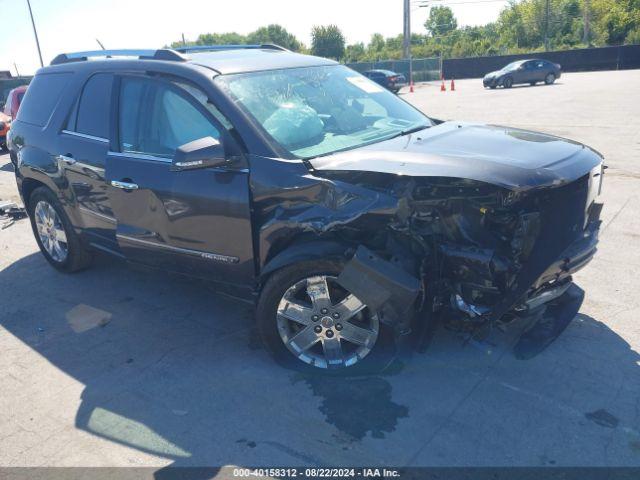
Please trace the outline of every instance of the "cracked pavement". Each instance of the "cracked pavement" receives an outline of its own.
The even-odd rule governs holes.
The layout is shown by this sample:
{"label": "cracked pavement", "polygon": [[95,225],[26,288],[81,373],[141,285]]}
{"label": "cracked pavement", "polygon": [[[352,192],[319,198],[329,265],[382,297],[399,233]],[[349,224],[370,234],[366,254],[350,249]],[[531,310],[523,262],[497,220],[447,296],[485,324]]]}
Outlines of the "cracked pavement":
{"label": "cracked pavement", "polygon": [[[299,465],[490,466],[640,466],[640,276],[640,113],[639,71],[565,74],[555,86],[483,91],[480,80],[456,80],[457,92],[440,93],[438,84],[425,84],[403,97],[436,118],[486,122],[538,130],[582,141],[602,152],[610,168],[605,175],[603,227],[599,252],[593,262],[575,277],[587,296],[580,313],[561,337],[544,352],[530,361],[517,361],[510,352],[517,333],[496,334],[491,352],[471,346],[464,347],[454,334],[440,329],[426,355],[415,353],[387,374],[346,380],[305,377],[277,366],[252,338],[252,308],[215,294],[207,284],[131,267],[101,256],[92,269],[75,275],[62,275],[51,268],[38,252],[27,220],[20,220],[0,234],[0,466],[123,466],[208,465],[269,466]],[[8,155],[0,155],[0,199],[15,199],[17,194]],[[78,328],[69,319],[86,309],[105,318]]]}

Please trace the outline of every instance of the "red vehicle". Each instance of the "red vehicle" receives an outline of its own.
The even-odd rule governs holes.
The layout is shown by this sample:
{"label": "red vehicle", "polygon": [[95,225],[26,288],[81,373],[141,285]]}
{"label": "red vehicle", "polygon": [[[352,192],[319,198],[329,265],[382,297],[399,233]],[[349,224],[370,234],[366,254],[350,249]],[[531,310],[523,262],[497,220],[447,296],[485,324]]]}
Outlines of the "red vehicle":
{"label": "red vehicle", "polygon": [[10,127],[11,120],[9,116],[4,114],[5,113],[0,112],[0,151],[6,150],[6,140]]}
{"label": "red vehicle", "polygon": [[11,90],[7,96],[7,100],[4,107],[4,113],[10,117],[12,121],[16,118],[19,108],[25,93],[27,89],[27,85],[22,85]]}

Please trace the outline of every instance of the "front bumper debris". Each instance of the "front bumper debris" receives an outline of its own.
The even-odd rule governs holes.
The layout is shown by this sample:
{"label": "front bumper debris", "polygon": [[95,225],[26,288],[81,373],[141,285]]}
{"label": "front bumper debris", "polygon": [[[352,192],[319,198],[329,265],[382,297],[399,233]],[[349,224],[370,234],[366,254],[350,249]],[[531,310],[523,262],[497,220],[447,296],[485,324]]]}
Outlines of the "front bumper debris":
{"label": "front bumper debris", "polygon": [[533,324],[520,338],[514,349],[515,357],[522,360],[531,359],[546,349],[567,327],[576,316],[584,300],[584,291],[574,284],[570,283],[563,294],[538,308],[532,313]]}
{"label": "front bumper debris", "polygon": [[414,305],[420,291],[421,284],[418,278],[414,277],[404,270],[380,257],[365,247],[361,245],[356,251],[352,259],[348,262],[338,278],[338,283],[352,293],[370,308],[378,312],[383,323],[392,324],[399,336],[409,333]]}

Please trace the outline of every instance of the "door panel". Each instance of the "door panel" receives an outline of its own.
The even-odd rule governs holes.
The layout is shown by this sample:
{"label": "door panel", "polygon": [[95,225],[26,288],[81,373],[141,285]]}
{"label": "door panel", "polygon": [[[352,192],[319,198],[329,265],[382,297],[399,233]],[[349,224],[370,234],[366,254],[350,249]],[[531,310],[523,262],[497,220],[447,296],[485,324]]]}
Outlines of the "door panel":
{"label": "door panel", "polygon": [[536,65],[536,80],[540,81],[544,81],[546,77],[547,74],[550,73],[550,69],[548,65],[543,62],[537,62]]}
{"label": "door panel", "polygon": [[115,233],[115,219],[108,200],[105,178],[105,163],[109,146],[109,134],[114,76],[109,73],[97,73],[88,77],[85,82],[65,127],[58,138],[57,153],[57,161],[62,167],[75,197],[85,233],[91,243],[111,249],[116,248]]}
{"label": "door panel", "polygon": [[167,80],[142,76],[125,76],[118,79],[117,147],[120,153],[109,152],[106,164],[106,175],[110,202],[117,221],[116,238],[122,252],[129,260],[151,266],[232,284],[248,284],[255,275],[250,215],[248,172],[241,157],[237,157],[229,166],[191,170],[171,171],[172,157],[179,146],[209,135],[221,140],[228,155],[235,145],[208,109],[208,99],[196,99],[191,91]]}
{"label": "door panel", "polygon": [[520,67],[523,69],[518,69],[516,75],[517,79],[515,83],[529,83],[532,79],[532,65],[530,62],[526,62]]}
{"label": "door panel", "polygon": [[91,242],[99,244],[108,248],[112,248],[116,245],[115,236],[115,230],[116,222],[109,201],[105,177],[105,161],[108,150],[108,142],[104,139],[90,138],[84,137],[72,132],[63,131],[59,137],[58,148],[58,161],[62,166],[78,206],[84,232]]}
{"label": "door panel", "polygon": [[253,279],[254,271],[249,201],[248,173],[244,170],[235,171],[216,168],[175,172],[170,171],[170,162],[127,155],[111,153],[107,159],[107,181],[121,181],[137,184],[137,190],[126,190],[109,186],[109,196],[117,221],[117,240],[124,255],[130,260],[151,266],[227,283],[244,283]]}

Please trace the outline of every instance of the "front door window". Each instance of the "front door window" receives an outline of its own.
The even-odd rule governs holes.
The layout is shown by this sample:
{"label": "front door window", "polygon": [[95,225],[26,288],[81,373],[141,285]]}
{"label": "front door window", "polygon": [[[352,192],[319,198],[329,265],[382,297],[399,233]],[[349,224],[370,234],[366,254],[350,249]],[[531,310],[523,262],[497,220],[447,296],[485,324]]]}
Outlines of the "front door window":
{"label": "front door window", "polygon": [[161,157],[171,158],[179,146],[207,136],[220,139],[220,132],[205,115],[194,101],[178,87],[162,82],[139,78],[125,78],[122,82],[120,101],[119,141],[121,151],[125,153],[139,153]]}

